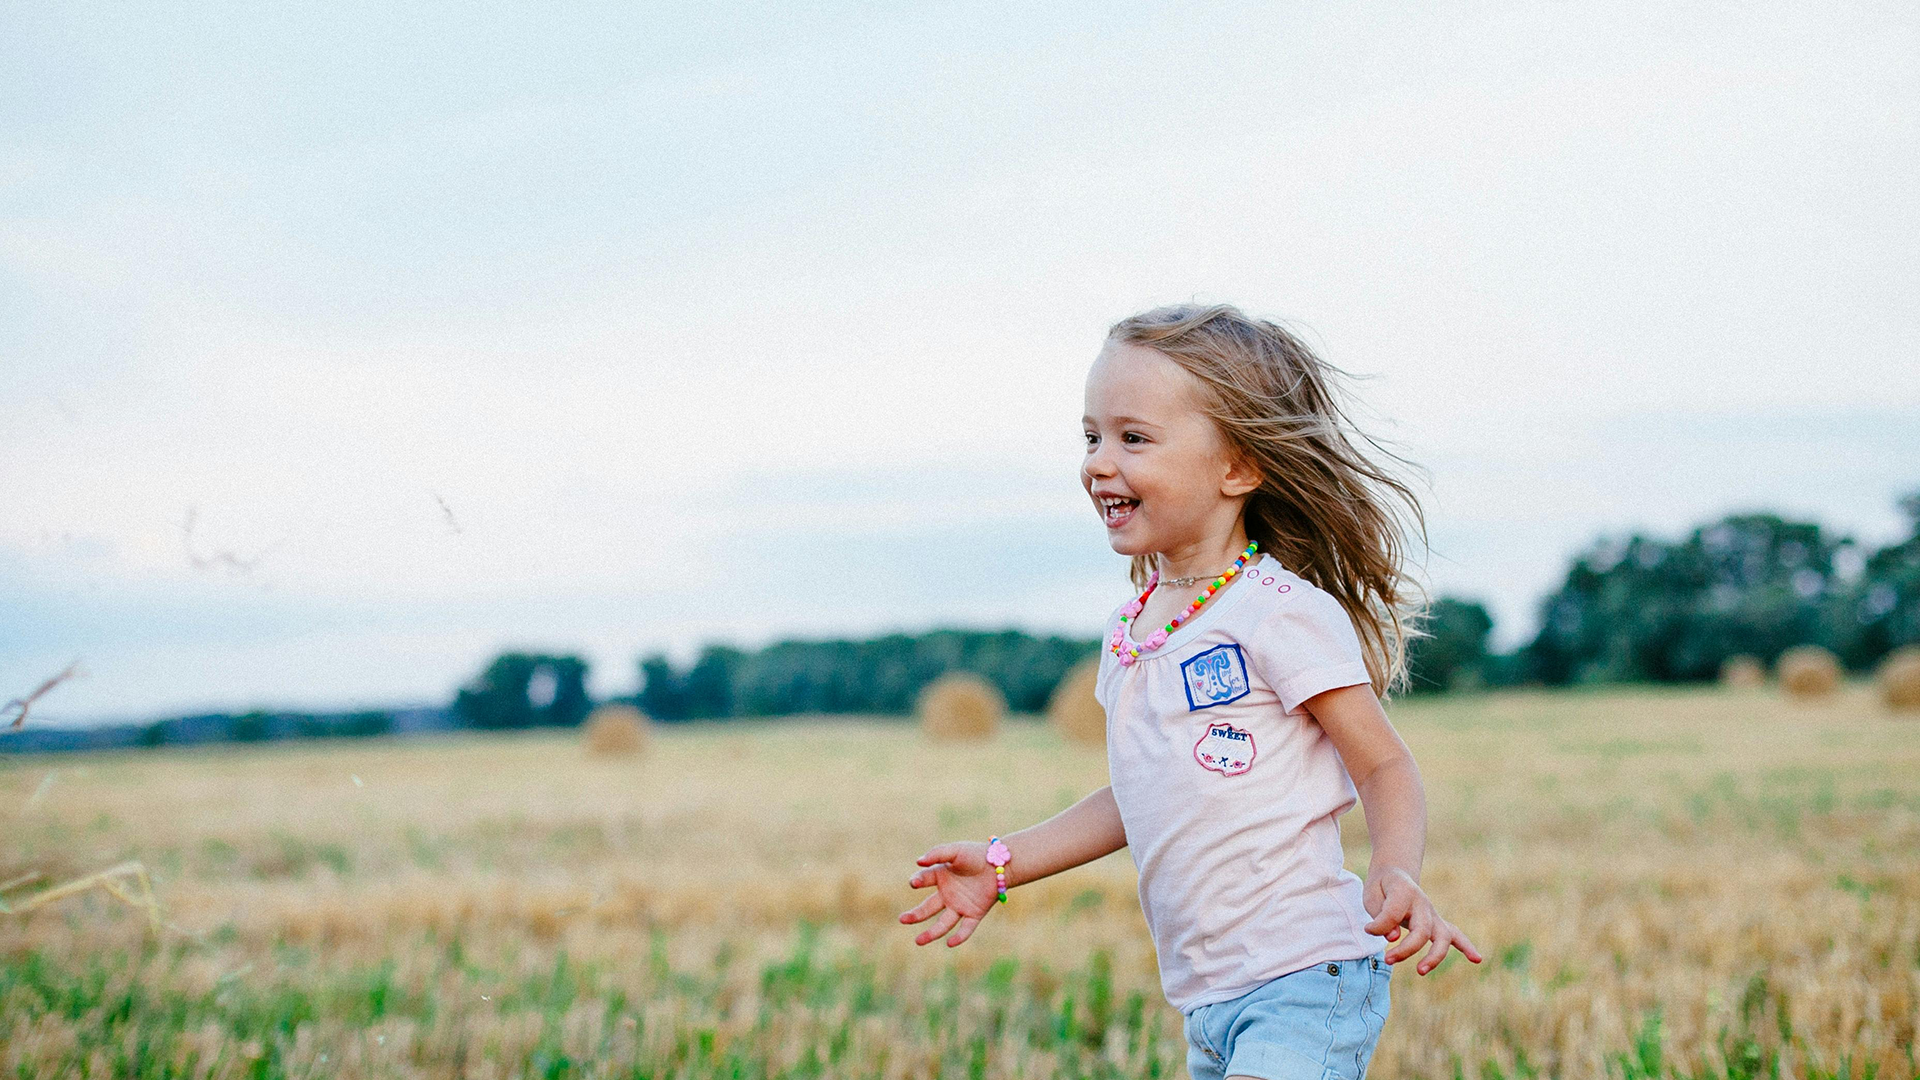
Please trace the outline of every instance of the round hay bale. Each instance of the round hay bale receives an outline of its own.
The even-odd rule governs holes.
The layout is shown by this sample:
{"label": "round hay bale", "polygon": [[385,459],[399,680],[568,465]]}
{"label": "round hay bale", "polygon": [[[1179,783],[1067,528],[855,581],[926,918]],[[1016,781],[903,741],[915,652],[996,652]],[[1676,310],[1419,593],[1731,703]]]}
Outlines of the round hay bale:
{"label": "round hay bale", "polygon": [[586,751],[590,756],[605,757],[619,757],[636,755],[646,750],[648,719],[635,707],[625,704],[610,703],[596,708],[583,724],[583,738]]}
{"label": "round hay bale", "polygon": [[1888,708],[1897,711],[1920,711],[1920,645],[1909,645],[1896,650],[1888,655],[1879,666],[1877,676],[1882,700]]}
{"label": "round hay bale", "polygon": [[1838,658],[1830,651],[1818,645],[1803,645],[1785,650],[1777,661],[1776,670],[1783,693],[1790,698],[1810,700],[1829,696],[1837,690],[1841,680],[1842,671]]}
{"label": "round hay bale", "polygon": [[999,691],[980,676],[965,672],[954,672],[934,680],[924,688],[918,699],[917,712],[923,732],[933,740],[981,740],[993,738],[1006,711],[1005,699]]}
{"label": "round hay bale", "polygon": [[1766,674],[1764,664],[1757,658],[1750,655],[1737,655],[1726,658],[1720,669],[1720,681],[1723,686],[1736,689],[1756,688],[1765,684]]}
{"label": "round hay bale", "polygon": [[1047,710],[1047,720],[1070,742],[1091,745],[1104,745],[1106,736],[1106,715],[1093,693],[1101,660],[1096,656],[1079,663],[1063,677],[1051,696]]}

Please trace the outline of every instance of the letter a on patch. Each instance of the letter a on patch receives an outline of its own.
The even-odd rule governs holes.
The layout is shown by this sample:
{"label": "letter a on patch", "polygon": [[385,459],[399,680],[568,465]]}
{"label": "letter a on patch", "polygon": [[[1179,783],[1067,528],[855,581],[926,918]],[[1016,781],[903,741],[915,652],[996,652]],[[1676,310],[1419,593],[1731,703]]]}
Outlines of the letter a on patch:
{"label": "letter a on patch", "polygon": [[1222,722],[1210,725],[1194,747],[1195,760],[1205,768],[1231,777],[1249,771],[1254,762],[1256,750],[1252,733]]}
{"label": "letter a on patch", "polygon": [[1229,703],[1247,695],[1250,689],[1244,658],[1239,647],[1231,642],[1204,651],[1181,663],[1190,710],[1199,710]]}

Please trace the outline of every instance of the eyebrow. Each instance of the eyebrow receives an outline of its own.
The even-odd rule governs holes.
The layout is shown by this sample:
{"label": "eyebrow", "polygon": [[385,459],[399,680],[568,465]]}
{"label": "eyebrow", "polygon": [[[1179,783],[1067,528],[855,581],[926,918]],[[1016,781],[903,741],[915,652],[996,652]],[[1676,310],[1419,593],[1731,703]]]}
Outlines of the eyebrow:
{"label": "eyebrow", "polygon": [[[1131,425],[1157,428],[1159,425],[1151,421],[1128,416],[1112,417],[1114,423],[1122,425]],[[1083,416],[1083,423],[1090,422],[1094,419],[1090,416]]]}

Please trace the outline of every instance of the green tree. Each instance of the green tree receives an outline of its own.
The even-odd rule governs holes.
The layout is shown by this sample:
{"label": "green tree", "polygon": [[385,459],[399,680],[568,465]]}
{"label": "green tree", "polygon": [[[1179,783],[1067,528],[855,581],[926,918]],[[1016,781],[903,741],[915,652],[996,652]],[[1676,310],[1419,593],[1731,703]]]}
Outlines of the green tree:
{"label": "green tree", "polygon": [[1407,647],[1412,692],[1434,692],[1486,683],[1488,679],[1487,667],[1489,656],[1487,643],[1494,621],[1481,603],[1441,596],[1430,608],[1423,629],[1426,635],[1413,639]]}
{"label": "green tree", "polygon": [[510,652],[497,656],[470,685],[459,690],[454,703],[454,712],[473,728],[504,729],[540,726],[567,726],[580,724],[592,706],[584,685],[589,665],[579,657]]}
{"label": "green tree", "polygon": [[231,718],[228,738],[237,741],[262,741],[270,736],[270,718],[267,713],[257,710]]}
{"label": "green tree", "polygon": [[706,647],[684,679],[684,690],[687,714],[691,718],[717,718],[735,715],[735,674],[747,655],[737,649],[720,644]]}
{"label": "green tree", "polygon": [[1910,535],[1904,540],[1879,549],[1865,558],[1859,578],[1834,607],[1834,621],[1841,654],[1851,666],[1868,667],[1893,649],[1920,642],[1920,490],[1901,498],[1899,506],[1908,519]]}
{"label": "green tree", "polygon": [[1732,514],[1675,542],[1635,534],[1625,541],[1601,540],[1576,558],[1563,585],[1542,603],[1542,630],[1526,648],[1527,667],[1547,683],[1606,681],[1679,681],[1712,679],[1728,656],[1748,653],[1768,660],[1797,643],[1828,643],[1830,622],[1826,615],[1838,584],[1834,557],[1854,541],[1826,534],[1818,523],[1789,521],[1774,514]]}
{"label": "green tree", "polygon": [[638,706],[647,716],[660,721],[675,721],[688,719],[685,682],[664,654],[654,653],[641,659],[639,663],[640,690],[635,699]]}
{"label": "green tree", "polygon": [[821,712],[896,715],[911,711],[918,693],[934,679],[952,670],[977,672],[1000,688],[1014,710],[1037,711],[1044,707],[1055,686],[1073,665],[1095,654],[1099,643],[1091,639],[1033,636],[1017,630],[979,631],[941,630],[921,635],[891,634],[867,640],[782,641],[753,652],[713,645],[682,675],[662,655],[653,654],[640,661],[642,685],[637,701],[648,714],[661,719],[747,715],[768,716]]}
{"label": "green tree", "polygon": [[392,729],[393,715],[388,711],[371,710],[351,713],[338,723],[338,731],[340,735],[351,737],[369,737],[387,734]]}

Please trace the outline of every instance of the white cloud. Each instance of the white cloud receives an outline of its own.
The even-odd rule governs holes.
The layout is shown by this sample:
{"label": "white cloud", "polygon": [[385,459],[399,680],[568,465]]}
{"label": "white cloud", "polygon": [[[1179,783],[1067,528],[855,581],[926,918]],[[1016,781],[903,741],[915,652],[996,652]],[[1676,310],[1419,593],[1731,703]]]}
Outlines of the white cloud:
{"label": "white cloud", "polygon": [[[11,46],[17,140],[0,165],[11,211],[0,225],[0,344],[16,409],[0,436],[1,543],[35,623],[0,663],[34,666],[93,634],[146,676],[92,681],[101,708],[232,693],[438,693],[459,650],[518,628],[603,649],[602,668],[648,643],[1035,616],[1064,629],[1104,613],[1114,565],[1074,483],[1081,377],[1108,322],[1154,302],[1226,298],[1297,325],[1336,365],[1362,372],[1362,416],[1435,470],[1436,582],[1492,598],[1511,642],[1572,550],[1602,527],[1680,527],[1745,502],[1792,508],[1850,528],[1887,528],[1920,411],[1920,237],[1911,10],[1788,8],[1733,22],[1656,4],[1579,9],[1164,12],[1025,11],[1012,18],[814,13],[743,26],[737,14],[594,12],[482,27],[430,9],[405,26],[385,12],[228,12],[218,34],[149,12],[52,14]],[[173,619],[202,629],[269,599],[254,684],[135,657],[129,626]],[[712,567],[794,551],[777,593],[687,599]],[[905,584],[868,584],[902,545],[959,567]],[[246,575],[194,570],[181,522],[192,507],[195,552],[265,553]],[[333,611],[374,627],[300,638]],[[76,622],[53,598],[115,594]],[[411,661],[353,666],[346,657],[384,648]],[[1857,433],[1808,416],[1861,417]]]}

